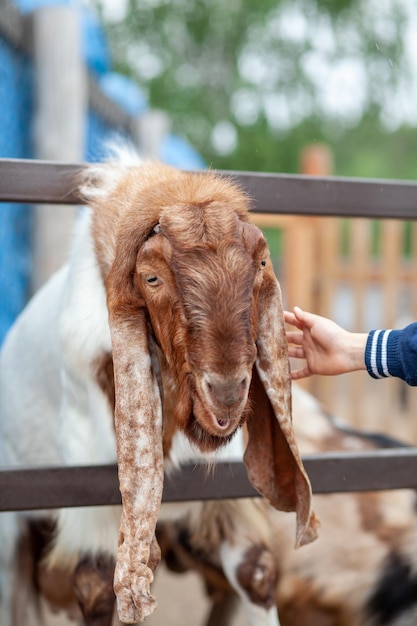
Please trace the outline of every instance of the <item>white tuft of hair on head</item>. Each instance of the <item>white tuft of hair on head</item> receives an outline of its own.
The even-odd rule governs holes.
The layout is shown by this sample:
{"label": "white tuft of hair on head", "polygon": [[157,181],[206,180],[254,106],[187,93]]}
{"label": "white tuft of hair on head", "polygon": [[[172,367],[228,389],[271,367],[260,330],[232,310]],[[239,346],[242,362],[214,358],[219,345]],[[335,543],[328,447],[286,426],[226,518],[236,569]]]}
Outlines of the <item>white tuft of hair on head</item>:
{"label": "white tuft of hair on head", "polygon": [[127,167],[138,166],[142,164],[144,160],[140,154],[140,152],[131,139],[116,134],[104,143],[104,151],[106,155],[105,162],[113,165],[115,164],[119,166]]}
{"label": "white tuft of hair on head", "polygon": [[132,141],[115,134],[111,139],[103,144],[106,157],[105,161],[88,165],[82,174],[79,190],[82,196],[87,202],[107,196],[118,184],[125,173],[127,168],[136,166],[137,167],[143,164],[143,160]]}

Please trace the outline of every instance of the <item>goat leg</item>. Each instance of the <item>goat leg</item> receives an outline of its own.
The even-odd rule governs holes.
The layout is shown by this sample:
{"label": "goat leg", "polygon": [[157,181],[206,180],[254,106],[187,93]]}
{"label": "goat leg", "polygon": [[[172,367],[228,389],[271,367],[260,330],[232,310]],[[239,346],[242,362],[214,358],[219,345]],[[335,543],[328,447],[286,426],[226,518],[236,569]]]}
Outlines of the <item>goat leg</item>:
{"label": "goat leg", "polygon": [[111,626],[112,622],[115,604],[115,595],[113,590],[114,558],[101,555],[97,557],[85,557],[78,564],[73,576],[73,588],[84,618],[86,626]]}
{"label": "goat leg", "polygon": [[206,619],[205,626],[230,626],[237,610],[238,604],[238,597],[234,594],[225,592],[219,596],[221,597],[215,597],[212,601],[211,608]]}

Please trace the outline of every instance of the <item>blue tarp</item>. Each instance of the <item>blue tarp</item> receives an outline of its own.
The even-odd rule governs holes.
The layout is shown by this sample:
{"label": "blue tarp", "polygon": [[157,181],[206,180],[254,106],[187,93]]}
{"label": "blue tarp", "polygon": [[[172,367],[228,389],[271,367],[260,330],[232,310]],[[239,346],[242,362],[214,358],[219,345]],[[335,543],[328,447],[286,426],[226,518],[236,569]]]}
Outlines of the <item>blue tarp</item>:
{"label": "blue tarp", "polygon": [[[30,246],[31,220],[31,210],[26,205],[8,204],[0,205],[0,343],[11,324],[26,302],[31,265]],[[0,157],[25,158],[32,156],[30,122],[32,114],[32,67],[29,59],[18,53],[2,39],[0,39],[0,100],[1,104],[0,115],[1,124],[0,137]]]}
{"label": "blue tarp", "polygon": [[[31,60],[0,37],[0,157],[13,158],[33,158],[32,141],[32,129],[33,109],[32,96],[33,70]],[[1,204],[0,209],[0,345],[9,327],[27,300],[31,273],[31,208],[23,205]],[[80,0],[14,0],[21,13],[29,13],[37,7],[63,5],[79,7],[82,19],[84,56],[86,65],[95,76],[104,93],[113,100],[130,115],[138,116],[148,108],[148,103],[141,88],[126,77],[112,71],[110,52],[103,28],[93,12],[81,4]],[[191,145],[177,135],[168,135],[162,140],[160,160],[184,169],[197,169],[205,166],[204,161]],[[90,161],[100,160],[105,156],[103,145],[116,134],[120,135],[120,131],[112,127],[95,112],[90,110],[88,116],[85,158]]]}

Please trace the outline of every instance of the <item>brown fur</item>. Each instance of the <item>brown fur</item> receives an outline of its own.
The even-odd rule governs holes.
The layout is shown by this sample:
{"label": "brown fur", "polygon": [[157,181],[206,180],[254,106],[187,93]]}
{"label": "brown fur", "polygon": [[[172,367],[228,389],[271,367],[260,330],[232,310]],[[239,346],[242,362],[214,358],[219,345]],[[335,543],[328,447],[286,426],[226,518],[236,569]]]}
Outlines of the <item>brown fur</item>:
{"label": "brown fur", "polygon": [[113,590],[114,560],[105,556],[100,555],[94,559],[88,558],[84,558],[78,565],[73,576],[72,586],[76,597],[81,608],[86,626],[111,626],[115,603],[115,598]]}
{"label": "brown fur", "polygon": [[113,360],[111,354],[104,354],[95,360],[93,367],[96,371],[96,379],[100,387],[107,397],[112,411],[114,411],[115,403],[115,391],[113,367]]}
{"label": "brown fur", "polygon": [[243,557],[243,559],[237,569],[236,576],[241,587],[248,595],[252,602],[268,609],[273,606],[275,601],[274,594],[277,576],[277,570],[275,561],[271,553],[267,547],[261,543],[249,547]]}

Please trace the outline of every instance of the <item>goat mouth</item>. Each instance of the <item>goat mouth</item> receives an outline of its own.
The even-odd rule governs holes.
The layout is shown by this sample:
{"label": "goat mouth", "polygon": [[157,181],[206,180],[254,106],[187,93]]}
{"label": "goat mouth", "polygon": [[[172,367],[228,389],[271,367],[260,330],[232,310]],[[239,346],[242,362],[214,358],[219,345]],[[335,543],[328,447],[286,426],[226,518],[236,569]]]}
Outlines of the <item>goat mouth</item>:
{"label": "goat mouth", "polygon": [[228,420],[224,420],[225,424],[222,428],[216,419],[217,426],[215,434],[210,428],[210,432],[202,426],[193,413],[191,415],[186,425],[185,431],[188,438],[203,452],[213,452],[227,444],[232,438],[241,423],[235,423],[232,431],[230,431],[230,423]]}
{"label": "goat mouth", "polygon": [[201,427],[209,433],[220,437],[224,437],[234,433],[241,422],[241,414],[235,415],[217,415],[213,412],[208,410],[202,415],[195,416],[198,422],[199,420]]}
{"label": "goat mouth", "polygon": [[242,411],[232,411],[227,409],[223,410],[216,410],[216,407],[212,407],[201,398],[197,393],[193,398],[192,418],[197,421],[203,430],[209,434],[220,437],[224,437],[234,433],[240,422]]}

